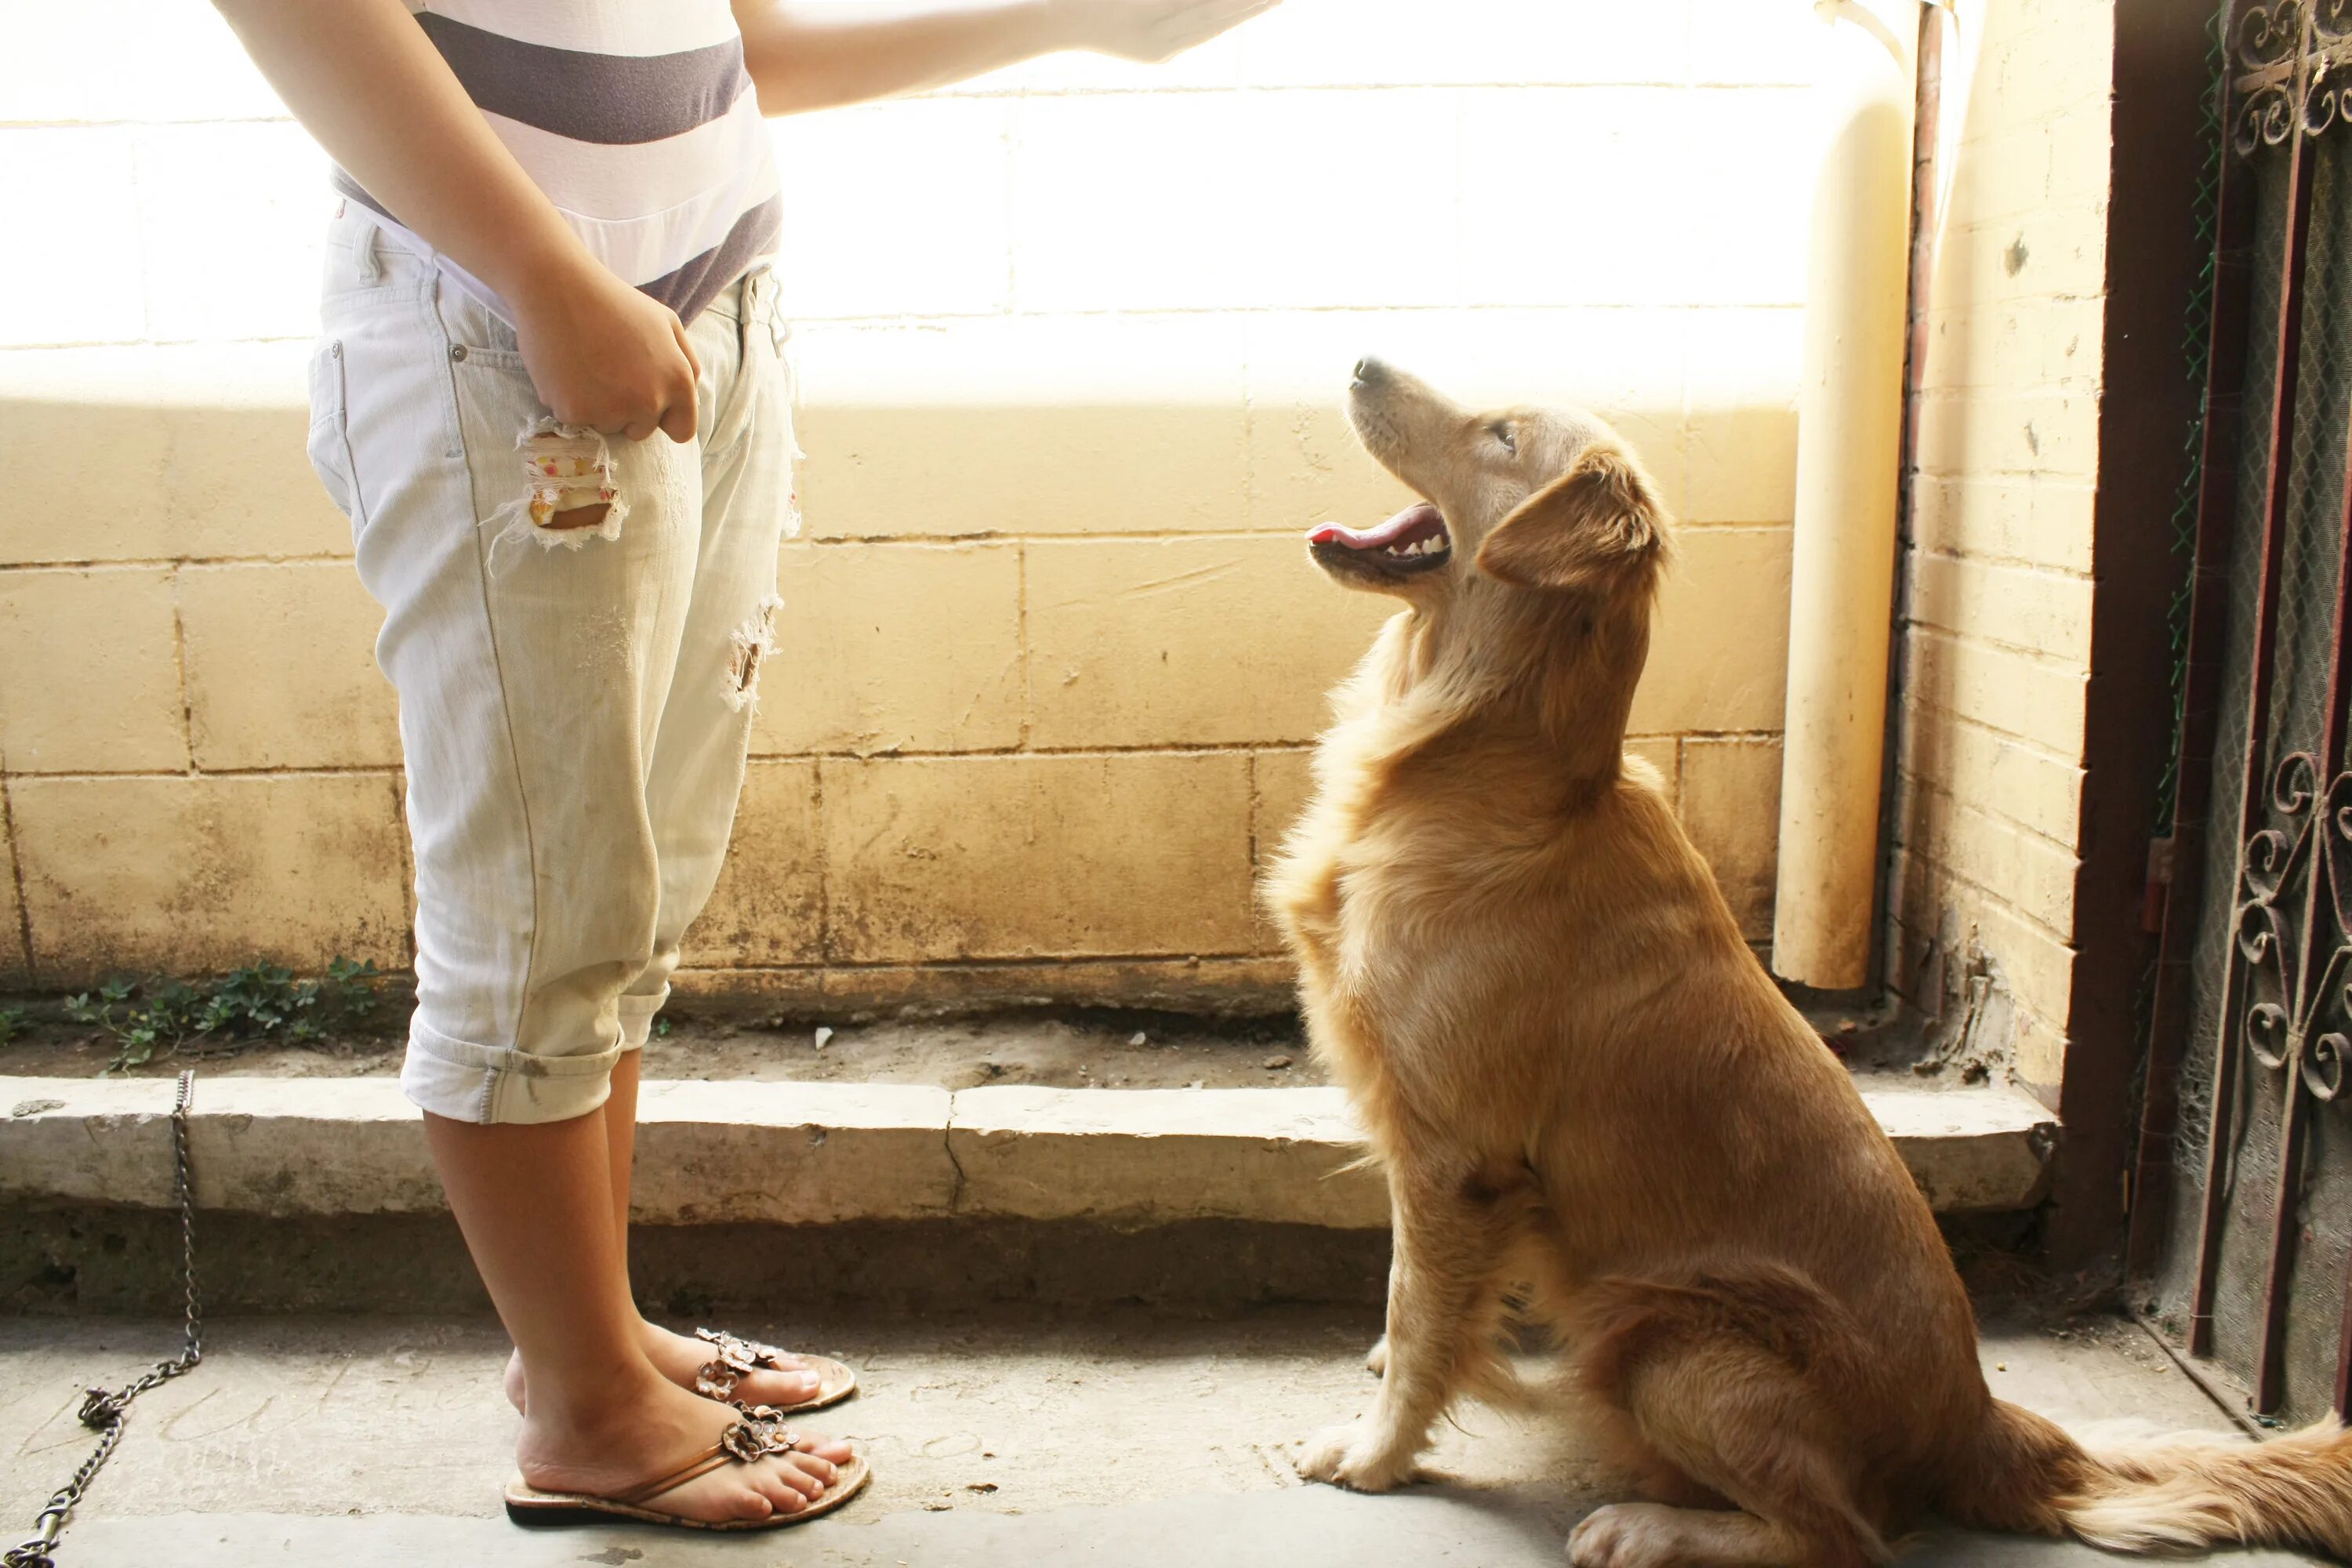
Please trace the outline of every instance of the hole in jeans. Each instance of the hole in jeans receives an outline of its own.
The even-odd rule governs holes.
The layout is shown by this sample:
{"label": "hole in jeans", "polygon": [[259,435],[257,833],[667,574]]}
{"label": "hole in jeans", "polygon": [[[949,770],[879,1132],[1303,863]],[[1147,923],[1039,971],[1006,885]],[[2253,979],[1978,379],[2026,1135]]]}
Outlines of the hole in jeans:
{"label": "hole in jeans", "polygon": [[549,530],[559,531],[595,527],[604,521],[611,510],[610,502],[601,502],[590,505],[575,507],[554,512],[543,525]]}
{"label": "hole in jeans", "polygon": [[520,435],[517,444],[524,488],[521,497],[498,509],[491,521],[501,525],[496,542],[530,538],[545,548],[580,549],[593,539],[617,540],[629,503],[618,488],[612,450],[605,437],[597,432],[542,418]]}
{"label": "hole in jeans", "polygon": [[568,531],[612,521],[618,492],[614,483],[613,460],[607,441],[600,433],[543,421],[518,444],[529,492],[528,510],[534,525],[555,531]]}
{"label": "hole in jeans", "polygon": [[772,595],[761,603],[751,617],[732,635],[730,655],[724,672],[723,695],[730,708],[740,712],[756,703],[761,665],[773,647],[773,622],[782,602]]}

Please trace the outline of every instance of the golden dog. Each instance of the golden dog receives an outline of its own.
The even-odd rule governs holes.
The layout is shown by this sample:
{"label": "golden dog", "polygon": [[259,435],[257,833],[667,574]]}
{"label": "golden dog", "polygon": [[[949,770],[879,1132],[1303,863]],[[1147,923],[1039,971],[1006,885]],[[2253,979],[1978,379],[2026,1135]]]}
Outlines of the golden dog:
{"label": "golden dog", "polygon": [[1349,682],[1316,757],[1317,795],[1271,872],[1265,896],[1297,962],[1312,1045],[1350,1094],[1391,1187],[1395,1240],[1378,1396],[1369,1415],[1310,1439],[1297,1461],[1306,1476],[1376,1492],[1409,1480],[1435,1419],[1462,1394],[1509,1385],[1496,1346],[1507,1290],[1566,1345],[1570,1376],[1654,1502],[1603,1507],[1577,1527],[1569,1556],[1580,1568],[1837,1568],[1889,1561],[1891,1540],[1930,1509],[1976,1526],[2078,1536],[2122,1550],[2183,1550],[2230,1540],[2352,1552],[2352,1453],[2335,1422],[2256,1447],[2198,1436],[2093,1456],[2047,1420],[1990,1397],[1979,1368],[1971,1309],[1927,1204],[1842,1067],[1766,975],[1648,770],[1622,749],[1671,533],[1652,482],[1622,441],[1586,414],[1528,409],[1475,415],[1378,361],[1363,363],[1351,387],[1351,419],[1369,451],[1428,501],[1366,531],[1328,525],[1311,534],[1314,559],[1336,580],[1403,601]]}

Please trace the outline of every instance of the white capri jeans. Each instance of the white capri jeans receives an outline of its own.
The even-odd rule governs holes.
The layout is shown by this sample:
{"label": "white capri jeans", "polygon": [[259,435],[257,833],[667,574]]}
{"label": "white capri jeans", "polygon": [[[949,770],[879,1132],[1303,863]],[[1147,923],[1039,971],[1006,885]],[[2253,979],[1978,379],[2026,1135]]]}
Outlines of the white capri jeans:
{"label": "white capri jeans", "polygon": [[[761,268],[730,288],[688,328],[700,367],[698,438],[681,447],[658,434],[640,443],[556,429],[526,374],[512,330],[349,204],[330,233],[321,341],[311,362],[310,460],[354,531],[358,573],[386,615],[376,657],[398,693],[415,873],[417,998],[401,1082],[410,1099],[434,1114],[477,1123],[561,1121],[599,1108],[620,1055],[642,1046],[667,992],[685,931],[711,893],[730,838],[762,662],[770,648],[781,538],[797,529],[789,375],[772,275]],[[581,504],[610,504],[601,525],[579,530],[547,526]]]}

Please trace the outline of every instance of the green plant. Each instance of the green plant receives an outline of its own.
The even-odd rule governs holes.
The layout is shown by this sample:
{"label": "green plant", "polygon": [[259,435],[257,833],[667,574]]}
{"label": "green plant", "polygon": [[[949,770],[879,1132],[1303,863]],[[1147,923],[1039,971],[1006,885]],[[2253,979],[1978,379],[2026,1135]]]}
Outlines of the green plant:
{"label": "green plant", "polygon": [[0,1007],[0,1047],[4,1047],[27,1030],[28,1018],[25,1009],[18,1007]]}
{"label": "green plant", "polygon": [[318,1042],[335,1026],[352,1026],[364,1022],[376,1007],[379,973],[373,961],[356,963],[338,956],[320,978],[299,978],[284,966],[254,963],[205,982],[109,980],[94,992],[68,996],[63,1006],[68,1019],[100,1028],[113,1037],[117,1052],[108,1070],[119,1070],[198,1046],[210,1055],[262,1038],[302,1046]]}

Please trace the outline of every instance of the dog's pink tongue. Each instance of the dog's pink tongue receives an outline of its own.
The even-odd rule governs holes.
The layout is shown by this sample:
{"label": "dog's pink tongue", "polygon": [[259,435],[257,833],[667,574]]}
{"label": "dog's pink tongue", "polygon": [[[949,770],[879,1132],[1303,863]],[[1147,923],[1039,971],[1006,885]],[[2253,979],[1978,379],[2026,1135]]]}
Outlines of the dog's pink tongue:
{"label": "dog's pink tongue", "polygon": [[1326,522],[1310,531],[1307,539],[1313,543],[1338,542],[1357,551],[1383,548],[1395,542],[1410,529],[1427,522],[1435,510],[1424,502],[1407,508],[1384,522],[1368,530],[1357,531],[1336,522]]}

